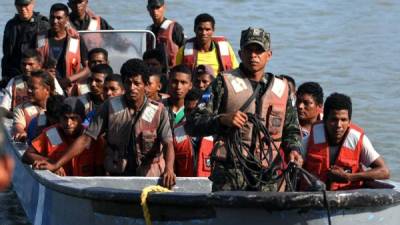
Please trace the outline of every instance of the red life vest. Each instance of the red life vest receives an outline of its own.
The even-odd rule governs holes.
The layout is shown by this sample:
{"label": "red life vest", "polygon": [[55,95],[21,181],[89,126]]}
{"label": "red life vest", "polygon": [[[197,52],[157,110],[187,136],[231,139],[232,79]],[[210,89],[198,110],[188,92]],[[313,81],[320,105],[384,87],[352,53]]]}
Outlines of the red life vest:
{"label": "red life vest", "polygon": [[[176,56],[179,50],[179,46],[174,42],[172,37],[174,29],[176,22],[172,20],[167,19],[162,23],[158,32],[156,35],[156,46],[164,45],[164,50],[165,50],[168,57],[168,63],[169,67],[171,67],[175,66],[176,62]],[[147,49],[152,49],[153,46],[150,45],[152,44],[149,40],[147,43]],[[150,26],[146,28],[151,31],[151,26]]]}
{"label": "red life vest", "polygon": [[213,145],[213,140],[212,136],[201,138],[198,154],[194,152],[191,141],[191,137],[187,135],[184,129],[184,121],[174,128],[173,142],[175,153],[175,172],[177,176],[182,177],[206,177],[210,176],[211,170],[211,162],[210,158]]}
{"label": "red life vest", "polygon": [[[36,139],[31,143],[36,149],[40,153],[46,156],[55,161],[62,157],[66,152],[67,148],[73,143],[73,139],[68,141],[63,137],[60,134],[57,128],[57,125],[53,125],[43,130],[43,133]],[[79,155],[73,158],[70,162],[63,166],[64,170],[68,176],[91,176],[94,174],[95,160],[95,153],[94,149],[90,147],[91,148],[86,149]]]}
{"label": "red life vest", "polygon": [[27,83],[23,78],[23,76],[18,76],[14,78],[14,81],[12,87],[12,97],[11,110],[12,110],[18,105],[30,100],[30,98],[28,95],[28,90]]}
{"label": "red life vest", "polygon": [[[72,37],[72,36],[68,34],[67,37],[68,42],[67,47],[66,53],[65,54],[66,76],[68,77],[79,72],[81,69],[81,63],[80,44],[80,40],[79,36],[77,37]],[[49,54],[50,49],[49,42],[47,34],[43,35],[39,35],[38,38],[38,51],[41,53],[45,63],[48,61],[50,55]]]}
{"label": "red life vest", "polygon": [[[319,122],[313,125],[309,138],[305,163],[304,168],[311,173],[319,178],[322,182],[327,182],[327,173],[330,167],[330,152],[324,125],[323,122]],[[339,150],[338,156],[335,162],[335,165],[341,167],[345,170],[348,170],[354,173],[361,171],[360,162],[360,155],[362,150],[362,146],[364,134],[363,130],[351,122],[345,136],[344,140]],[[359,188],[363,185],[361,181],[357,181],[355,182],[340,183],[332,182],[330,185],[329,190],[338,190]]]}
{"label": "red life vest", "polygon": [[[219,71],[225,71],[230,70],[233,68],[233,64],[230,53],[229,48],[229,44],[227,40],[223,37],[213,37],[213,43],[215,43],[217,55],[219,62],[220,67]],[[195,38],[190,38],[186,43],[184,47],[183,57],[183,61],[182,63],[186,65],[193,70],[196,68],[197,64],[197,56],[198,52],[196,48],[195,47]]]}

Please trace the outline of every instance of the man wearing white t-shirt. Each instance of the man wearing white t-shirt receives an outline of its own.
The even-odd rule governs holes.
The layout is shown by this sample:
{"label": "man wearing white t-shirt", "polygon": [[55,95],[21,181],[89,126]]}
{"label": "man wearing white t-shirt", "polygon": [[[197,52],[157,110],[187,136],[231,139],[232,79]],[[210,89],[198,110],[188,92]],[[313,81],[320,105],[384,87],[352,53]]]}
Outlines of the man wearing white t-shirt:
{"label": "man wearing white t-shirt", "polygon": [[[328,190],[338,190],[360,188],[365,180],[384,179],[390,178],[390,173],[382,157],[376,151],[362,129],[351,122],[352,109],[352,105],[350,97],[338,93],[334,93],[326,99],[324,107],[324,118],[322,122],[316,123],[312,127],[310,135],[303,142],[305,161],[304,168],[327,184]],[[364,170],[363,167],[369,167],[369,170]]]}

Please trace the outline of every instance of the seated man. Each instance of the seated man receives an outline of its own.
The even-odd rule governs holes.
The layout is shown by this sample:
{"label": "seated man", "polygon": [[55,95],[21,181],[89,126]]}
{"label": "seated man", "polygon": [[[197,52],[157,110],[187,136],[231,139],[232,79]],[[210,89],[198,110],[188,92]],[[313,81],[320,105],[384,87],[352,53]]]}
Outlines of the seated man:
{"label": "seated man", "polygon": [[36,72],[33,72],[27,83],[28,83],[28,93],[31,98],[31,101],[23,103],[19,105],[14,109],[13,116],[13,127],[14,139],[17,141],[25,141],[27,134],[26,132],[30,122],[36,116],[42,112],[44,112],[46,108],[46,104],[48,97],[54,95],[54,81],[51,75],[45,72],[40,71]]}
{"label": "seated man", "polygon": [[103,89],[103,95],[105,100],[107,100],[109,98],[123,95],[125,92],[125,90],[123,84],[122,79],[120,74],[111,74],[106,77]]}
{"label": "seated man", "polygon": [[211,67],[207,65],[200,65],[196,67],[194,81],[194,86],[202,91],[202,97],[201,102],[206,104],[209,100],[211,96],[210,88],[210,85],[214,80],[215,75]]}
{"label": "seated man", "polygon": [[[325,100],[323,121],[313,125],[310,135],[303,141],[303,146],[306,151],[305,163],[304,168],[321,180],[326,183],[329,190],[339,190],[359,188],[362,187],[364,181],[379,179],[389,179],[390,173],[383,159],[375,150],[370,141],[364,133],[363,129],[359,127],[351,122],[352,112],[352,103],[350,97],[338,93],[334,93]],[[372,168],[364,171],[361,165]]]}
{"label": "seated man", "polygon": [[87,113],[93,110],[96,110],[104,101],[104,97],[103,92],[104,82],[107,76],[113,74],[113,70],[112,69],[109,65],[105,64],[100,64],[91,68],[91,74],[87,80],[87,83],[89,87],[90,91],[87,93],[78,97],[82,102],[85,106],[86,112]]}
{"label": "seated man", "polygon": [[163,54],[160,49],[154,49],[150,50],[147,50],[143,55],[143,59],[145,63],[150,67],[148,68],[153,68],[161,71],[160,81],[162,87],[160,91],[161,93],[165,93],[167,92],[168,80],[168,76],[167,71],[170,71],[163,64]]}
{"label": "seated man", "polygon": [[[206,177],[210,176],[211,172],[211,153],[213,146],[213,136],[201,137],[192,137],[186,134],[184,128],[185,120],[175,126],[174,131],[174,147],[176,156],[175,163],[175,169],[177,176],[184,177]],[[184,106],[185,117],[189,115],[194,108],[196,108],[202,96],[201,90],[197,89],[192,89],[186,94],[184,101],[185,101]]]}
{"label": "seated man", "polygon": [[161,102],[162,99],[168,98],[168,95],[163,93],[161,93],[161,88],[162,90],[163,86],[161,82],[161,76],[162,78],[161,72],[160,70],[154,67],[150,67],[149,70],[149,85],[147,85],[146,89],[146,93],[147,97],[155,101],[157,101]]}
{"label": "seated man", "polygon": [[318,83],[314,82],[306,82],[299,86],[296,95],[297,95],[296,100],[296,104],[299,121],[301,129],[302,136],[303,138],[309,135],[311,130],[312,125],[316,122],[322,120],[323,102],[323,91],[321,87]]}
{"label": "seated man", "polygon": [[[84,132],[69,148],[66,154],[54,163],[43,161],[38,164],[38,168],[56,171],[68,162],[74,157],[84,151],[84,148],[104,134],[107,142],[107,148],[104,163],[106,172],[112,175],[121,176],[140,176],[157,177],[161,176],[163,185],[170,188],[175,184],[175,176],[173,168],[174,162],[174,150],[173,150],[171,129],[168,120],[168,114],[163,105],[159,103],[149,100],[145,96],[145,87],[148,83],[148,67],[141,59],[130,59],[122,65],[121,71],[126,93],[122,96],[116,97],[108,99],[99,109],[90,125]],[[162,150],[162,145],[165,150]]]}
{"label": "seated man", "polygon": [[20,104],[24,102],[29,101],[28,90],[28,86],[27,82],[32,72],[39,71],[42,67],[42,60],[39,52],[35,50],[28,50],[23,53],[21,63],[21,69],[23,72],[22,74],[14,77],[9,81],[7,86],[5,89],[5,96],[1,99],[0,106],[7,112],[12,112],[15,107]]}
{"label": "seated man", "polygon": [[42,131],[42,130],[59,122],[61,108],[63,105],[64,100],[64,96],[58,95],[53,95],[48,98],[46,104],[46,110],[45,112],[41,112],[40,114],[33,118],[28,126],[27,133],[27,140],[28,144],[30,144],[32,140],[36,138]]}
{"label": "seated man", "polygon": [[[71,145],[75,140],[78,137],[82,134],[83,130],[82,122],[85,110],[83,105],[79,100],[74,97],[72,97],[65,100],[61,110],[61,115],[60,122],[43,130],[43,131],[37,138],[33,140],[31,146],[26,151],[23,156],[23,161],[36,167],[35,161],[46,160],[57,161],[66,151],[67,147]],[[90,176],[94,175],[95,167],[95,156],[97,153],[97,148],[93,148],[92,146],[86,149],[78,156],[71,160],[55,172],[57,174],[61,176]]]}

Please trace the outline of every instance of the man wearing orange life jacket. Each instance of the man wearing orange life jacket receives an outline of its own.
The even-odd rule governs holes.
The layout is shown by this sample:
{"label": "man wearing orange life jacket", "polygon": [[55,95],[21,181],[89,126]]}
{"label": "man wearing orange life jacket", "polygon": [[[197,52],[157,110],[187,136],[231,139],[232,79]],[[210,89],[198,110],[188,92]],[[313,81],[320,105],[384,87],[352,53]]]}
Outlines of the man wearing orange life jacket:
{"label": "man wearing orange life jacket", "polygon": [[231,46],[225,38],[221,37],[213,37],[215,29],[215,19],[210,15],[205,13],[197,16],[194,23],[194,31],[196,35],[195,37],[188,40],[183,47],[180,48],[177,55],[176,64],[185,64],[194,71],[197,65],[208,65],[212,67],[214,71],[214,74],[218,74],[219,72],[234,69],[238,67],[238,62]]}
{"label": "man wearing orange life jacket", "polygon": [[51,7],[50,14],[50,22],[51,28],[47,33],[38,35],[38,50],[41,52],[45,62],[52,58],[56,59],[57,63],[57,67],[56,67],[59,77],[60,83],[66,88],[66,84],[79,82],[84,83],[89,74],[89,70],[87,64],[87,50],[84,42],[80,40],[79,34],[73,28],[67,28],[68,16],[68,8],[65,4],[57,3]]}
{"label": "man wearing orange life jacket", "polygon": [[[194,176],[201,177],[209,177],[211,173],[211,154],[213,146],[213,136],[201,137],[194,137],[187,135],[184,129],[185,121],[182,122],[175,127],[176,135],[174,144],[180,140],[181,146],[188,146],[188,148],[179,148],[175,145],[176,158],[175,162],[176,174],[179,176],[190,177]],[[202,92],[198,89],[193,88],[193,89],[189,91],[185,98],[185,118],[196,108],[199,103],[202,96]],[[178,151],[182,149],[185,151]]]}
{"label": "man wearing orange life jacket", "polygon": [[304,138],[310,134],[311,128],[313,124],[317,122],[322,120],[323,102],[323,91],[321,87],[318,83],[314,82],[306,82],[301,84],[298,89],[296,93],[296,104],[298,115],[299,121],[301,128],[302,137]]}
{"label": "man wearing orange life jacket", "polygon": [[[166,7],[164,0],[148,0],[147,9],[154,23],[146,28],[151,31],[155,34],[156,38],[156,48],[160,50],[164,53],[167,60],[163,60],[164,64],[169,67],[174,67],[176,60],[176,56],[180,47],[184,44],[185,39],[183,31],[183,27],[178,23],[176,21],[167,19],[164,15]],[[148,49],[151,49],[150,43],[152,43],[152,39],[149,35],[148,44]]]}
{"label": "man wearing orange life jacket", "polygon": [[[60,122],[43,130],[43,131],[38,137],[33,140],[31,145],[24,154],[23,160],[29,164],[32,164],[35,169],[35,161],[40,160],[58,160],[65,152],[68,146],[72,144],[77,137],[81,134],[83,130],[82,121],[85,114],[84,107],[80,101],[74,97],[70,97],[65,100],[61,110],[61,115]],[[62,176],[90,176],[94,175],[95,167],[96,166],[95,159],[97,149],[93,148],[93,144],[81,154],[70,161],[57,171],[55,173]]]}
{"label": "man wearing orange life jacket", "polygon": [[201,168],[200,173],[198,173],[197,166],[202,168],[204,165],[198,165],[197,158],[198,160],[198,152],[193,147],[192,138],[186,134],[184,129],[185,119],[185,98],[192,88],[192,81],[191,71],[186,65],[177,65],[171,69],[170,74],[169,91],[170,97],[162,101],[168,110],[169,118],[173,133],[173,141],[175,153],[175,162],[174,166],[176,175],[185,177],[200,176],[206,176]]}
{"label": "man wearing orange life jacket", "polygon": [[31,99],[31,101],[23,103],[19,105],[14,109],[13,116],[13,135],[15,140],[20,141],[24,141],[27,135],[26,131],[32,118],[45,111],[46,107],[46,102],[48,98],[54,94],[54,81],[51,75],[45,72],[39,71],[35,72],[32,72],[30,77],[28,81],[28,93]]}
{"label": "man wearing orange life jacket", "polygon": [[[379,179],[389,179],[390,173],[382,157],[376,152],[371,143],[361,128],[351,122],[352,110],[352,105],[350,97],[338,93],[334,93],[326,99],[324,107],[324,116],[323,121],[314,124],[311,130],[311,134],[303,141],[305,151],[305,161],[304,168],[321,180],[326,183],[329,190],[339,190],[361,188],[364,181]],[[364,171],[361,165],[372,169]]]}
{"label": "man wearing orange life jacket", "polygon": [[[198,136],[216,135],[212,156],[213,166],[210,178],[213,182],[213,191],[242,190],[277,191],[280,180],[259,171],[264,171],[281,164],[283,155],[280,150],[290,159],[300,164],[302,163],[300,133],[296,111],[293,106],[289,97],[289,87],[286,80],[272,74],[264,72],[265,67],[272,56],[269,33],[260,28],[249,28],[242,31],[240,42],[241,49],[239,53],[242,63],[237,69],[221,73],[214,81],[210,87],[211,97],[206,105],[196,108],[187,118],[185,129],[189,135]],[[266,129],[255,129],[259,127]],[[247,163],[251,161],[251,166]]]}
{"label": "man wearing orange life jacket", "polygon": [[32,72],[39,71],[42,67],[42,60],[39,52],[31,49],[24,52],[22,57],[21,64],[21,70],[24,72],[20,75],[12,78],[5,89],[5,94],[1,100],[0,107],[4,108],[8,112],[12,112],[14,108],[18,105],[30,100],[28,93],[28,86],[27,82]]}

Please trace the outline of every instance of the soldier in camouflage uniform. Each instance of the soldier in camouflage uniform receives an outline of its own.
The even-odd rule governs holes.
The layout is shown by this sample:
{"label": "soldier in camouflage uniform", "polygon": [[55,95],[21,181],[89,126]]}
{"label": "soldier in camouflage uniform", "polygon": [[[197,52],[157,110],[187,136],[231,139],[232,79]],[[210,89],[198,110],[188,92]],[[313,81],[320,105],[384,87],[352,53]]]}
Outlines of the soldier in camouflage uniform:
{"label": "soldier in camouflage uniform", "polygon": [[[272,55],[269,34],[262,29],[253,28],[242,31],[240,43],[241,48],[239,54],[242,62],[237,69],[220,74],[215,80],[211,87],[212,97],[205,107],[200,106],[188,116],[185,129],[190,136],[201,136],[216,135],[215,144],[212,155],[213,163],[213,169],[210,178],[213,182],[213,191],[244,190],[271,191],[277,191],[277,182],[268,182],[268,178],[260,185],[256,187],[249,185],[249,179],[244,171],[237,167],[237,160],[229,147],[223,142],[238,128],[245,146],[257,146],[251,151],[259,160],[261,167],[267,167],[274,162],[280,149],[288,159],[301,165],[303,160],[300,153],[301,143],[300,131],[296,111],[289,96],[289,88],[286,79],[264,72],[266,66]],[[248,119],[249,115],[257,115],[268,129],[269,134],[275,144],[275,148],[260,150],[259,145],[255,144],[253,139],[259,134],[253,132],[253,126]],[[261,152],[271,151],[273,160],[269,161],[262,157]],[[243,109],[243,105],[249,99],[251,100],[248,106]]]}

